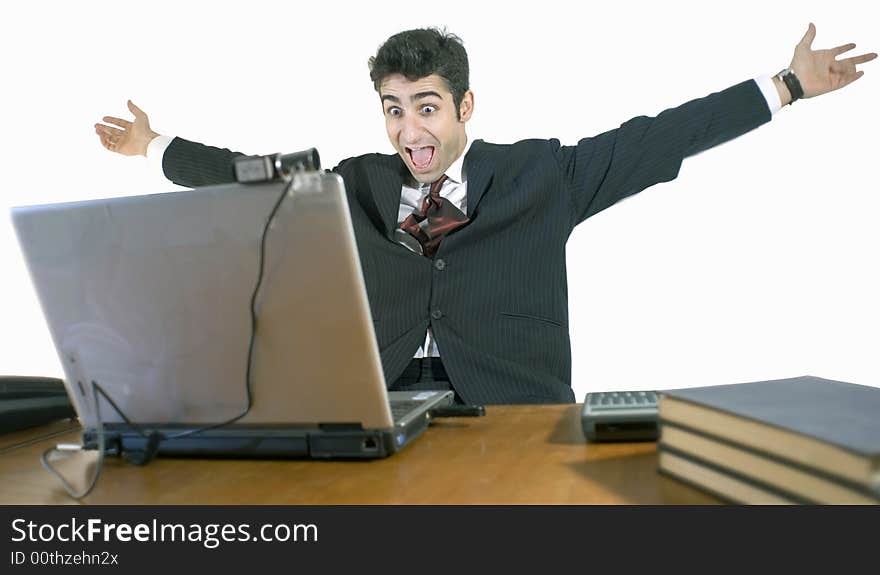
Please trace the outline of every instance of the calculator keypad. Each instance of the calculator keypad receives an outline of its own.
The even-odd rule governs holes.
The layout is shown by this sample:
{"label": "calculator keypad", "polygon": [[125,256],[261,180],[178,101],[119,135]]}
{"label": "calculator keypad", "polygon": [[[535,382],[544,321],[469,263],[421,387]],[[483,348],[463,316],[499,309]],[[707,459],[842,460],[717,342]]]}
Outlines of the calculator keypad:
{"label": "calculator keypad", "polygon": [[598,407],[602,409],[626,409],[650,407],[655,407],[657,403],[657,394],[653,391],[623,391],[619,392],[605,392],[591,393],[587,394],[588,402],[591,407]]}

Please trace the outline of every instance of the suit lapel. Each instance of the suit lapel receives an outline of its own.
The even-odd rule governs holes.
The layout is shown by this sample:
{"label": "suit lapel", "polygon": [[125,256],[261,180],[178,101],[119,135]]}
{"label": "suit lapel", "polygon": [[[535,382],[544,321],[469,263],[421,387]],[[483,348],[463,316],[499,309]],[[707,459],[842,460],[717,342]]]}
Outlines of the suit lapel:
{"label": "suit lapel", "polygon": [[393,232],[397,227],[397,223],[403,180],[403,173],[406,169],[405,165],[398,155],[392,156],[380,156],[380,161],[374,162],[365,162],[368,187],[359,191],[359,201],[367,210],[376,224],[389,239],[393,239]]}
{"label": "suit lapel", "polygon": [[494,170],[490,149],[483,140],[475,140],[472,145],[465,159],[465,168],[467,175],[467,216],[472,219],[478,204],[491,183]]}

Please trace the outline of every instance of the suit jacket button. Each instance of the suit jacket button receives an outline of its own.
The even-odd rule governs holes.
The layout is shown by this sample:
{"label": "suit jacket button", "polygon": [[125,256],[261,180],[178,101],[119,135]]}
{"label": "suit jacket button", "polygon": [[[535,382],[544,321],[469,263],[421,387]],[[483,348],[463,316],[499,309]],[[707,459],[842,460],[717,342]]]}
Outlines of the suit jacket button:
{"label": "suit jacket button", "polygon": [[443,317],[443,313],[439,310],[435,310],[431,312],[431,318],[435,320],[439,320]]}
{"label": "suit jacket button", "polygon": [[442,259],[438,259],[434,261],[434,266],[436,270],[441,271],[445,269],[446,265],[445,261]]}

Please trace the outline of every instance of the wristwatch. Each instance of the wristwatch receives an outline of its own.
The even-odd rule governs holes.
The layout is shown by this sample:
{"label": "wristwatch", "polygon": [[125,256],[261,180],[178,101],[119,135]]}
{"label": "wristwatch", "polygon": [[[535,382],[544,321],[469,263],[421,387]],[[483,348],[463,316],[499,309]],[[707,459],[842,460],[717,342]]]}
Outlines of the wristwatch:
{"label": "wristwatch", "polygon": [[782,81],[788,89],[791,95],[791,100],[789,104],[793,103],[797,100],[802,98],[804,95],[803,89],[797,77],[791,68],[786,68],[778,73],[775,77]]}

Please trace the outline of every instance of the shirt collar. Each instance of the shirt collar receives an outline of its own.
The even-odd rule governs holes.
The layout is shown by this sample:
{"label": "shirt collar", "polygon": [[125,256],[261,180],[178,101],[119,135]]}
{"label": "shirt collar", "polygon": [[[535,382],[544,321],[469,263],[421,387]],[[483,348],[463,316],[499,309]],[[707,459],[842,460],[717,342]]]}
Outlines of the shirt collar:
{"label": "shirt collar", "polygon": [[449,179],[453,180],[457,183],[463,183],[466,179],[466,175],[464,172],[464,164],[465,158],[471,146],[473,140],[468,137],[466,145],[462,153],[451,165],[445,173]]}

